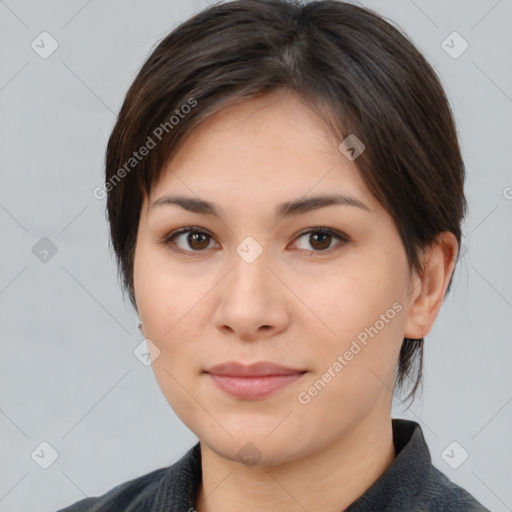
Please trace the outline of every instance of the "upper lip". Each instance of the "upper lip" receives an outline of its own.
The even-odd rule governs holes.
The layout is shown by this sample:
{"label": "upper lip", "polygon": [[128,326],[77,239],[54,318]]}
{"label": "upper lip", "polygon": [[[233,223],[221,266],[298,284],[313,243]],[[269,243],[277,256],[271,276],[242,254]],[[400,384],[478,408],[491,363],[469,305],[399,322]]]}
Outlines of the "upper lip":
{"label": "upper lip", "polygon": [[205,371],[207,373],[219,375],[238,377],[251,377],[277,375],[286,375],[300,373],[304,373],[305,370],[295,369],[287,367],[270,362],[265,361],[247,365],[236,362],[229,362],[213,366]]}

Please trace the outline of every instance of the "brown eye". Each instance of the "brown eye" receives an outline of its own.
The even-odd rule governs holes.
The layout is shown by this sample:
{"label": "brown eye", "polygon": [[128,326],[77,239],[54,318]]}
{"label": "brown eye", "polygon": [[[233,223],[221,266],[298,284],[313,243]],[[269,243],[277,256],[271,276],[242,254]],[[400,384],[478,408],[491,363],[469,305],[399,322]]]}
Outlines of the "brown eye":
{"label": "brown eye", "polygon": [[208,243],[204,244],[210,238],[207,234],[200,232],[190,232],[186,238],[187,242],[191,248],[198,250],[205,249],[208,247]]}
{"label": "brown eye", "polygon": [[317,232],[309,236],[309,242],[315,249],[320,250],[324,250],[329,248],[331,239],[332,238],[330,234],[323,232]]}
{"label": "brown eye", "polygon": [[[314,254],[315,253],[326,254],[349,242],[349,238],[340,233],[327,228],[317,228],[319,229],[310,230],[299,236],[297,240],[305,239],[307,247],[299,247]],[[339,240],[339,244],[330,245],[335,239]]]}
{"label": "brown eye", "polygon": [[161,243],[171,246],[171,249],[177,252],[188,253],[195,253],[202,252],[206,249],[208,249],[213,239],[208,233],[196,229],[189,228],[185,229],[182,229],[172,233],[165,238]]}

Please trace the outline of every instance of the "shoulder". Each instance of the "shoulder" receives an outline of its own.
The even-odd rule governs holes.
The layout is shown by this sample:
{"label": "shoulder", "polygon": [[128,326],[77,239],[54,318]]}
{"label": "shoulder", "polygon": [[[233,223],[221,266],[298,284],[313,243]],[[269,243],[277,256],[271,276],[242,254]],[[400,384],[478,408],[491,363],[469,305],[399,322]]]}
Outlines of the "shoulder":
{"label": "shoulder", "polygon": [[491,512],[476,500],[476,498],[463,488],[451,481],[447,476],[434,466],[432,466],[431,476],[429,484],[425,491],[425,506],[421,510],[425,512]]}
{"label": "shoulder", "polygon": [[122,510],[126,512],[134,512],[142,507],[149,507],[152,503],[158,488],[168,472],[172,468],[166,467],[151,472],[120,484],[100,496],[86,498],[56,512],[105,512],[115,510]]}
{"label": "shoulder", "polygon": [[56,512],[111,512],[115,511],[132,512],[147,512],[161,510],[162,504],[174,504],[186,510],[192,508],[201,478],[201,459],[200,444],[198,443],[185,453],[182,458],[170,466],[157,469],[146,474],[120,484],[101,496],[86,498]]}
{"label": "shoulder", "polygon": [[430,453],[420,425],[412,420],[393,419],[393,438],[397,455],[395,459],[378,481],[355,504],[349,512],[362,512],[382,510],[386,512],[408,512],[412,510],[416,512],[490,512],[467,491],[448,478],[443,472],[433,465]]}

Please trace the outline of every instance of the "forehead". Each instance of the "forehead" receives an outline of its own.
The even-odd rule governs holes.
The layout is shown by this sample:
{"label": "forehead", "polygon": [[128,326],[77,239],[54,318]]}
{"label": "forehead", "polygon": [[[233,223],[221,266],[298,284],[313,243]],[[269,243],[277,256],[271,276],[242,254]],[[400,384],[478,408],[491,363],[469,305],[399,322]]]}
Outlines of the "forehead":
{"label": "forehead", "polygon": [[305,105],[299,97],[290,91],[281,91],[225,107],[205,120],[192,131],[163,169],[158,180],[151,188],[151,202],[166,192],[181,193],[203,197],[239,200],[241,196],[245,197],[248,205],[261,200],[279,203],[311,193],[339,192],[357,196],[368,204],[373,202],[373,197],[366,188],[359,174],[356,164],[343,156],[338,149],[339,140],[323,119]]}

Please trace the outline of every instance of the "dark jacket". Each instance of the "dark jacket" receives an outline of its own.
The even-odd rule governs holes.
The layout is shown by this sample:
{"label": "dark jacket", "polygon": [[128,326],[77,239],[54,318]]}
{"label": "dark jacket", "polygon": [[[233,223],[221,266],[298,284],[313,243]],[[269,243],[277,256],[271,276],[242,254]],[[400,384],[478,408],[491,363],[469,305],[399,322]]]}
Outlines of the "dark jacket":
{"label": "dark jacket", "polygon": [[[401,419],[392,419],[393,439],[397,456],[379,479],[362,495],[344,511],[349,512],[491,512],[484,507],[468,492],[451,481],[441,472],[432,465],[429,451],[419,424],[413,421]],[[194,512],[198,487],[201,481],[201,456],[199,442],[171,467],[161,468],[142,476],[118,485],[102,496],[87,498],[57,512]]]}

